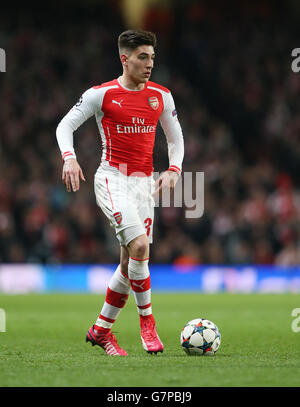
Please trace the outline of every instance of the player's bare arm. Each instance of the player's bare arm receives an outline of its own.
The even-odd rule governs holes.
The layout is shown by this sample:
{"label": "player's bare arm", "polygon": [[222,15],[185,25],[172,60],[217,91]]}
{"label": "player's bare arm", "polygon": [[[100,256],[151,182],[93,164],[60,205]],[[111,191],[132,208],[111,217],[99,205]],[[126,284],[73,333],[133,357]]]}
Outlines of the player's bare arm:
{"label": "player's bare arm", "polygon": [[62,180],[65,185],[68,192],[72,192],[71,191],[75,192],[79,190],[80,186],[80,180],[85,181],[86,181],[81,168],[75,158],[70,158],[64,162],[62,173]]}

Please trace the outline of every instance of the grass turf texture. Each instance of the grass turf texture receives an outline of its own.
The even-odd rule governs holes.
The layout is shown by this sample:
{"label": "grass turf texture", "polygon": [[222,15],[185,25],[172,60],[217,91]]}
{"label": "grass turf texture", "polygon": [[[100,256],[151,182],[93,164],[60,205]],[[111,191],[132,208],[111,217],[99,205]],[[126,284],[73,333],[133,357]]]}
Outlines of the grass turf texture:
{"label": "grass turf texture", "polygon": [[[300,307],[300,295],[248,295],[226,294],[211,295],[195,294],[152,294],[153,309],[159,334],[165,345],[164,354],[149,355],[142,348],[139,333],[139,322],[133,296],[130,296],[128,303],[122,311],[114,327],[119,343],[128,353],[129,357],[107,357],[103,350],[85,343],[86,331],[96,319],[104,301],[104,295],[47,294],[49,295],[0,295],[0,307],[6,311],[6,332],[0,332],[0,386],[131,386],[196,386],[300,386],[300,333],[294,333],[291,328],[293,309]],[[222,339],[221,346],[214,357],[187,356],[181,348],[179,340],[180,332],[187,321],[199,317],[204,317],[215,322],[221,331]]]}

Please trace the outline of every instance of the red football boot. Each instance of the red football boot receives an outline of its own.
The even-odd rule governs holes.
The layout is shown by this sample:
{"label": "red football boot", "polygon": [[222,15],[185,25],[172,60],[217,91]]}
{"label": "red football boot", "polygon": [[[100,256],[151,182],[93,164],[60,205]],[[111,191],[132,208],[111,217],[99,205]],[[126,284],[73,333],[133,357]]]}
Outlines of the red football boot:
{"label": "red football boot", "polygon": [[164,346],[159,337],[156,330],[155,323],[153,316],[149,317],[141,317],[140,319],[141,335],[141,339],[143,347],[147,352],[152,354],[153,351],[156,355],[157,353],[158,352],[163,352]]}
{"label": "red football boot", "polygon": [[106,354],[113,356],[128,356],[127,352],[120,347],[117,342],[115,335],[113,335],[110,329],[107,333],[101,334],[99,334],[95,333],[94,329],[94,325],[92,325],[92,326],[88,331],[86,337],[86,342],[91,342],[92,346],[97,345],[101,347],[105,350]]}

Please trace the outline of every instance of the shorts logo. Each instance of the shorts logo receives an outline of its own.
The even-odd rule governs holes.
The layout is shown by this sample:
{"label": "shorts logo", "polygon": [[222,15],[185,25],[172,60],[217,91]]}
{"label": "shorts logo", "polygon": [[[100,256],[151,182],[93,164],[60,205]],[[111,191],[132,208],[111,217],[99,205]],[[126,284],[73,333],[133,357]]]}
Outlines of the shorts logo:
{"label": "shorts logo", "polygon": [[120,225],[120,224],[122,221],[122,216],[121,212],[115,212],[113,215],[117,223]]}
{"label": "shorts logo", "polygon": [[153,110],[157,110],[159,106],[159,102],[157,98],[158,97],[149,97],[148,100],[148,102],[150,106]]}

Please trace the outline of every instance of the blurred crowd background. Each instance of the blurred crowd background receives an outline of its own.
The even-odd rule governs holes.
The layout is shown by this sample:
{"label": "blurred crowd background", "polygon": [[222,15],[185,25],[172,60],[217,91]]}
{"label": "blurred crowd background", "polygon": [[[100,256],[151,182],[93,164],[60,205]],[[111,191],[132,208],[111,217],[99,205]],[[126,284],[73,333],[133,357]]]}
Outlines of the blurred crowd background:
{"label": "blurred crowd background", "polygon": [[[171,89],[185,138],[184,171],[203,171],[205,175],[205,214],[199,219],[185,219],[184,208],[156,208],[154,240],[151,250],[151,263],[196,264],[269,264],[292,265],[300,263],[300,75],[291,71],[292,49],[300,46],[298,33],[300,9],[296,2],[248,1],[174,1],[150,2],[138,26],[157,33],[158,43],[156,65],[151,79]],[[95,120],[90,118],[75,134],[75,152],[87,180],[76,193],[67,193],[61,181],[62,161],[55,134],[57,124],[86,89],[119,76],[121,72],[116,39],[123,30],[133,28],[125,18],[120,1],[49,2],[39,7],[17,10],[8,5],[0,13],[0,45],[7,53],[7,71],[0,76],[0,263],[107,263],[119,261],[119,246],[114,232],[96,204],[93,188],[93,178],[101,157],[101,144]],[[155,147],[155,171],[164,171],[168,166],[167,147],[163,133],[159,127]]]}

